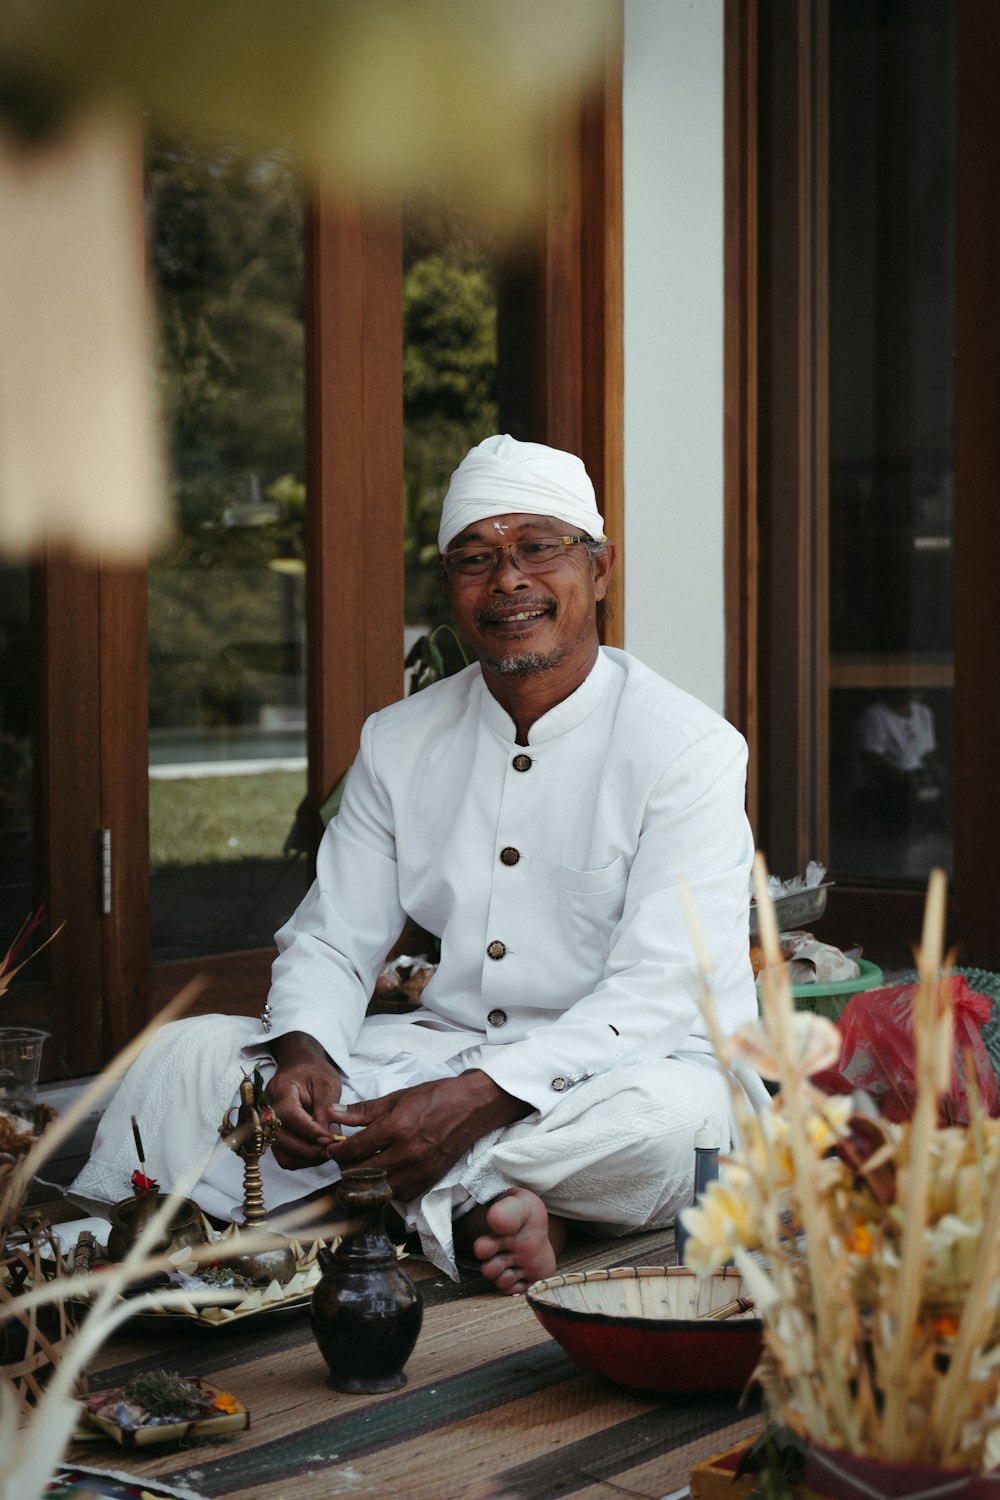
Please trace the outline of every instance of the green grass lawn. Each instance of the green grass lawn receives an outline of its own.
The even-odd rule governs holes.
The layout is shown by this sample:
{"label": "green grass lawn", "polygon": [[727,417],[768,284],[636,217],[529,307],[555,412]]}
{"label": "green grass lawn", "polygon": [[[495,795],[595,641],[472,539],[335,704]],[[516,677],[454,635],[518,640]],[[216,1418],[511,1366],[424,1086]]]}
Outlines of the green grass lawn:
{"label": "green grass lawn", "polygon": [[152,868],[234,861],[251,858],[280,858],[298,806],[306,790],[305,770],[298,772],[276,771],[245,775],[201,777],[150,781],[150,858]]}

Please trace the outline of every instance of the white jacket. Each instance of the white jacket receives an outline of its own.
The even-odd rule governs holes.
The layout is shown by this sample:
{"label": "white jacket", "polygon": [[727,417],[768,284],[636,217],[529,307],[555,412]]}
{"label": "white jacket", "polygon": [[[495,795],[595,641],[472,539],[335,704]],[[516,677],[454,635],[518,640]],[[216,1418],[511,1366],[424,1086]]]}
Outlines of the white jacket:
{"label": "white jacket", "polygon": [[757,1014],[748,940],[748,879],[754,844],[744,809],[746,743],[725,720],[621,651],[605,648],[581,688],[533,724],[526,748],[517,746],[513,722],[488,691],[478,664],[372,716],[366,723],[341,807],[319,846],[316,883],[280,932],[268,1008],[271,1025],[250,1043],[262,1048],[289,1029],[307,1031],[345,1071],[379,970],[407,915],[441,939],[441,962],[411,1023],[479,1032],[491,1044],[484,1067],[499,1086],[545,1113],[578,1081],[628,1060],[711,1051],[700,1015],[694,948],[677,889],[681,877],[689,888],[714,961],[713,998],[726,1033]]}

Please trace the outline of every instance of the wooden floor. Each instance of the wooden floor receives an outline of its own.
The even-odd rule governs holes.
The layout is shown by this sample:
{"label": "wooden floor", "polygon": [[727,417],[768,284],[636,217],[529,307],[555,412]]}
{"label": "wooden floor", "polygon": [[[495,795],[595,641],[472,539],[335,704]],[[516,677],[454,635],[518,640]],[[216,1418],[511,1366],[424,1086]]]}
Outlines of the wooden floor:
{"label": "wooden floor", "polygon": [[[681,1400],[651,1395],[581,1373],[540,1326],[525,1299],[500,1297],[473,1274],[456,1285],[422,1262],[406,1262],[424,1301],[423,1329],[407,1368],[407,1386],[387,1396],[352,1396],[332,1391],[305,1310],[273,1317],[267,1327],[172,1333],[171,1338],[126,1331],[105,1348],[91,1373],[91,1385],[117,1384],[138,1368],[163,1368],[202,1376],[243,1400],[252,1412],[250,1430],[183,1449],[123,1450],[107,1440],[74,1446],[67,1459],[99,1468],[120,1469],[206,1496],[238,1496],[242,1500],[321,1500],[340,1495],[376,1500],[547,1500],[568,1495],[580,1500],[622,1500],[623,1495],[658,1500],[686,1486],[692,1465],[761,1427],[755,1406],[742,1413],[735,1398]],[[623,1241],[578,1241],[564,1268],[582,1269],[619,1264],[667,1264],[673,1260],[672,1237],[646,1235]]]}

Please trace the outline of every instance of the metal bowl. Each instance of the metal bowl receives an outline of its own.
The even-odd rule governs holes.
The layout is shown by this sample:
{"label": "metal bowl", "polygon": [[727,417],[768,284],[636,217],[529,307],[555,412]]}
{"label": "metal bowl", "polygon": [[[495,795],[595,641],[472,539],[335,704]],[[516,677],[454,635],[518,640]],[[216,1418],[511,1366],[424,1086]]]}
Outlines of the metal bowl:
{"label": "metal bowl", "polygon": [[[825,882],[818,885],[777,898],[773,903],[779,931],[791,931],[818,920],[825,912],[827,901],[827,891],[834,882]],[[750,905],[749,928],[751,939],[759,936],[758,910],[756,901],[752,900]]]}
{"label": "metal bowl", "polygon": [[716,1321],[706,1315],[741,1296],[742,1277],[735,1269],[725,1269],[702,1281],[685,1267],[638,1267],[559,1275],[532,1284],[526,1295],[530,1306],[546,1331],[557,1340],[580,1368],[624,1385],[676,1395],[741,1392],[747,1385],[759,1360],[762,1346],[762,1320],[752,1311]]}

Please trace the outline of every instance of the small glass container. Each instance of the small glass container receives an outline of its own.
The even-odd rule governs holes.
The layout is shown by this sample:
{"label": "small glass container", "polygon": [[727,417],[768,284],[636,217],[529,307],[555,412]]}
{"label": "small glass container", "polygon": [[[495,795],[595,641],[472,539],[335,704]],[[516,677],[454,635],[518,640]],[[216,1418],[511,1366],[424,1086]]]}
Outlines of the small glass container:
{"label": "small glass container", "polygon": [[20,1027],[0,1027],[0,1109],[10,1115],[34,1123],[38,1079],[44,1043],[50,1035],[47,1031]]}

